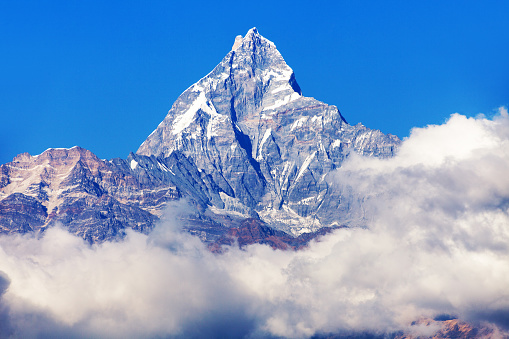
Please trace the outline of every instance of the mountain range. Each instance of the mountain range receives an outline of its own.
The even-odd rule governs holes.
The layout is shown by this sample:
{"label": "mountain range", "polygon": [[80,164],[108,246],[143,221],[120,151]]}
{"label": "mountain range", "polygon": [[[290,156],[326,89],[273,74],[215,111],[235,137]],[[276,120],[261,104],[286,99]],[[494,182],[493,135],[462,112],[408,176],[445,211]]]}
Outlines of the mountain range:
{"label": "mountain range", "polygon": [[101,160],[90,151],[77,147],[69,149],[49,149],[38,155],[20,154],[10,162],[0,166],[0,233],[23,233],[43,230],[58,223],[73,233],[92,243],[121,238],[127,229],[148,233],[162,216],[167,205],[179,199],[186,199],[191,207],[181,218],[185,229],[209,243],[214,242],[247,219],[259,220],[259,224],[295,236],[315,232],[324,227],[357,226],[362,225],[361,217],[356,215],[350,207],[353,202],[348,190],[331,180],[331,174],[353,152],[366,156],[384,158],[393,156],[401,141],[398,137],[365,127],[361,124],[350,125],[336,107],[303,95],[294,72],[286,63],[273,42],[263,37],[254,27],[243,37],[238,35],[232,49],[211,72],[184,91],[174,103],[165,118],[140,146],[136,153],[130,153],[126,159]]}

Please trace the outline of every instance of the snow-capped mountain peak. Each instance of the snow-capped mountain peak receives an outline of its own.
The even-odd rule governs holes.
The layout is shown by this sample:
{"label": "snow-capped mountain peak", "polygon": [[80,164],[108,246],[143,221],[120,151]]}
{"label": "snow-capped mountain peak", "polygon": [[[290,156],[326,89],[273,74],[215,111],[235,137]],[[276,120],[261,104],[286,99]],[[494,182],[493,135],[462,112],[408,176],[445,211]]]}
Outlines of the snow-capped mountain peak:
{"label": "snow-capped mountain peak", "polygon": [[[162,122],[140,147],[136,154],[148,156],[167,157],[174,152],[182,153],[193,160],[197,167],[212,178],[222,193],[221,198],[227,212],[248,211],[250,215],[259,213],[265,221],[277,223],[297,233],[322,227],[316,216],[329,188],[325,177],[330,170],[339,166],[346,155],[352,149],[363,154],[389,157],[400,140],[368,129],[361,125],[349,126],[336,107],[303,96],[292,69],[288,66],[274,43],[260,35],[256,28],[251,28],[244,37],[237,36],[232,49],[210,73],[188,88],[175,102]],[[328,211],[326,219],[332,217]]]}

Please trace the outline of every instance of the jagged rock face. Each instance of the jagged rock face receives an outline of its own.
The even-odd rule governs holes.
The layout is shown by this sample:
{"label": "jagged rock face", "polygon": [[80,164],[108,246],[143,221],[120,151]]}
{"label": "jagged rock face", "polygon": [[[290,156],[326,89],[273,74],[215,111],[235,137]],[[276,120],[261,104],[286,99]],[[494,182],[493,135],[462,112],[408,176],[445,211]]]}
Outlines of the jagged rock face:
{"label": "jagged rock face", "polygon": [[37,199],[20,193],[13,193],[6,198],[0,201],[0,233],[24,233],[39,230],[44,224],[47,217],[47,212],[46,207],[41,204]]}
{"label": "jagged rock face", "polygon": [[[123,234],[123,230],[128,227],[144,232],[149,230],[157,218],[151,213],[140,208],[141,204],[149,205],[143,199],[143,184],[126,169],[125,160],[116,163],[98,159],[93,153],[78,147],[68,149],[50,149],[37,156],[31,156],[26,153],[19,155],[11,162],[1,166],[0,177],[2,184],[0,188],[0,224],[2,224],[4,233],[33,231],[43,229],[48,226],[60,223],[76,234],[92,242],[112,239]],[[165,191],[170,194],[176,194],[169,186]],[[128,200],[138,200],[139,204],[128,203]]]}
{"label": "jagged rock face", "polygon": [[238,36],[233,48],[213,71],[185,91],[176,101],[163,121],[138,149],[137,155],[167,157],[177,151],[192,159],[198,168],[211,176],[219,188],[224,208],[213,203],[213,210],[221,209],[226,212],[243,210],[246,217],[258,213],[261,218],[273,226],[296,233],[315,230],[328,224],[341,223],[337,212],[342,210],[337,194],[333,193],[328,178],[330,171],[339,166],[351,150],[364,155],[382,157],[392,156],[400,141],[396,136],[386,135],[376,130],[371,130],[361,125],[352,126],[347,123],[336,107],[303,96],[292,69],[287,65],[274,44],[263,37],[253,27],[242,40]]}

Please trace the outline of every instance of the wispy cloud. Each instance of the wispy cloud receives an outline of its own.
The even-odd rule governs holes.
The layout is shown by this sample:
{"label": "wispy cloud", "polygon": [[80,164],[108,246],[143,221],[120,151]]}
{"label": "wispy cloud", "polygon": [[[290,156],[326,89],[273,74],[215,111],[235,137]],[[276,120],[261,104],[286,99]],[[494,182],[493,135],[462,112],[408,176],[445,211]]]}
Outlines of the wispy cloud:
{"label": "wispy cloud", "polygon": [[[388,332],[408,329],[410,323],[422,316],[432,317],[446,313],[471,321],[487,321],[509,327],[509,124],[508,110],[502,109],[494,119],[470,118],[455,114],[443,125],[414,129],[395,158],[383,160],[352,156],[334,176],[343,185],[349,185],[362,206],[367,228],[340,229],[300,252],[275,251],[264,245],[251,245],[243,251],[234,248],[222,255],[211,254],[197,238],[179,231],[179,225],[168,218],[150,236],[129,232],[125,241],[90,246],[60,228],[50,229],[41,239],[29,235],[0,237],[0,337],[11,333],[21,337],[165,337],[253,337],[264,336],[307,337],[319,332],[356,331]],[[173,215],[186,207],[178,206],[167,212]]]}

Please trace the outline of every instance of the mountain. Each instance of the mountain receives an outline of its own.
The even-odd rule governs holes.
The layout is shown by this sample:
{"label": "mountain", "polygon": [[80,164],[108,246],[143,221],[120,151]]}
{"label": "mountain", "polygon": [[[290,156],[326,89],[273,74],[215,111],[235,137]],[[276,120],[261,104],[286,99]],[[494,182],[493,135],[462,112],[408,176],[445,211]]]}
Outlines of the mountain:
{"label": "mountain", "polygon": [[[73,232],[92,242],[107,240],[116,237],[126,226],[142,232],[148,232],[157,218],[149,207],[156,205],[161,197],[168,196],[174,199],[179,198],[174,189],[168,185],[157,195],[158,187],[156,183],[147,184],[133,176],[126,161],[108,161],[100,160],[90,151],[77,147],[69,149],[50,149],[37,156],[31,156],[26,153],[19,155],[10,163],[1,166],[0,180],[1,184],[0,219],[0,230],[7,232],[17,232],[36,231],[59,222]],[[145,193],[145,186],[150,186],[150,199]],[[139,206],[144,205],[144,210]]]}
{"label": "mountain", "polygon": [[223,239],[248,218],[258,220],[261,224],[296,236],[331,226],[356,226],[350,207],[352,198],[329,179],[333,172],[351,152],[374,157],[391,157],[401,142],[397,137],[369,129],[360,124],[349,125],[336,107],[303,95],[294,73],[286,63],[274,44],[263,37],[253,27],[244,37],[238,36],[232,49],[210,73],[183,92],[173,105],[164,119],[142,144],[136,153],[132,153],[125,159],[101,160],[90,151],[77,147],[66,149],[49,149],[36,157],[25,153],[17,156],[12,162],[0,166],[0,233],[40,231],[58,223],[92,243],[122,237],[127,228],[147,233],[151,230],[170,202],[184,198],[194,207],[182,218],[187,230],[210,243]]}
{"label": "mountain", "polygon": [[221,203],[212,205],[211,210],[217,213],[239,213],[245,217],[258,215],[261,219],[274,227],[296,234],[317,230],[323,226],[342,223],[345,210],[340,198],[332,189],[328,176],[353,151],[366,156],[391,157],[401,141],[397,137],[366,128],[360,124],[353,126],[348,124],[336,107],[302,95],[294,73],[286,63],[274,44],[263,37],[253,27],[244,38],[237,36],[233,48],[209,74],[187,89],[176,101],[162,122],[138,149],[137,154],[165,158],[175,152],[180,152],[189,158],[218,184]]}
{"label": "mountain", "polygon": [[[102,160],[89,151],[79,147],[68,149],[49,149],[37,156],[32,156],[26,153],[19,155],[11,162],[0,166],[0,233],[23,233],[31,231],[41,231],[58,223],[92,243],[115,239],[124,235],[127,227],[147,234],[160,218],[167,203],[185,197],[191,197],[197,206],[205,206],[211,199],[212,192],[217,191],[217,187],[186,158],[176,153],[164,159],[159,159],[131,154],[127,159]],[[209,238],[227,231],[225,227],[205,217],[194,217],[189,214],[185,219],[191,231],[198,232],[202,227],[206,229]]]}

